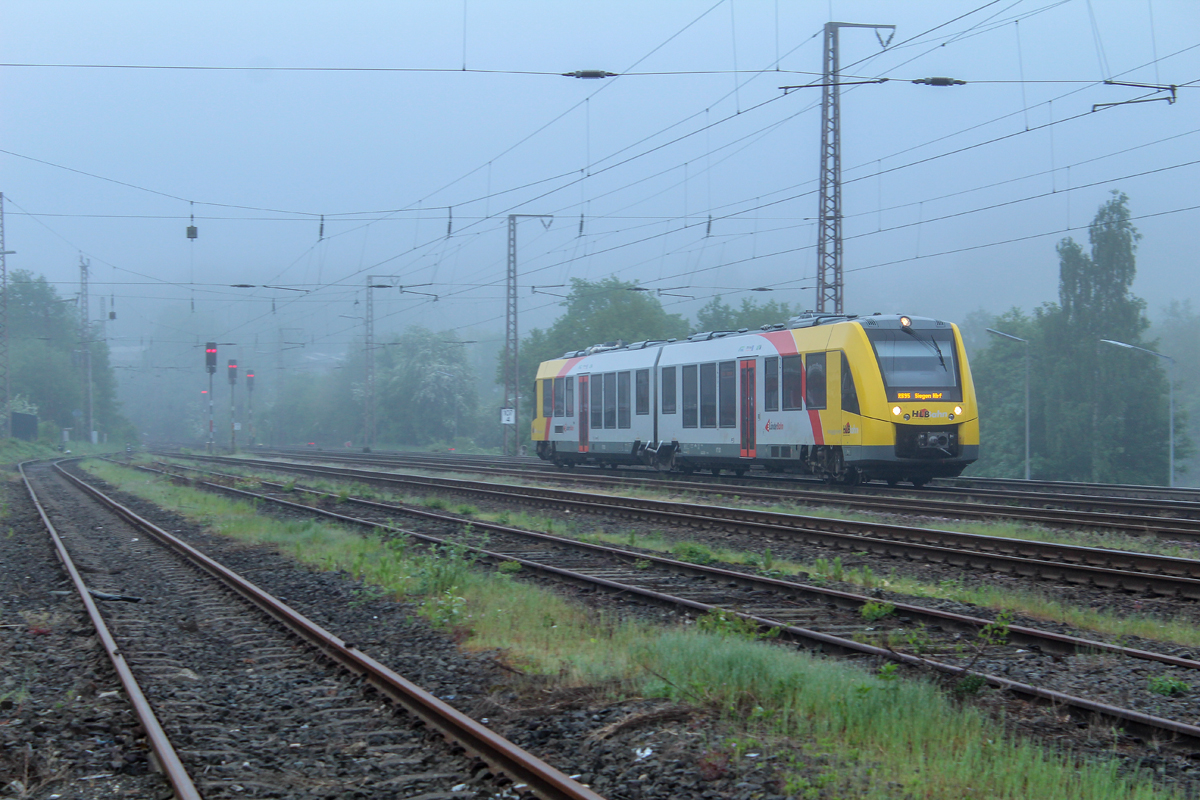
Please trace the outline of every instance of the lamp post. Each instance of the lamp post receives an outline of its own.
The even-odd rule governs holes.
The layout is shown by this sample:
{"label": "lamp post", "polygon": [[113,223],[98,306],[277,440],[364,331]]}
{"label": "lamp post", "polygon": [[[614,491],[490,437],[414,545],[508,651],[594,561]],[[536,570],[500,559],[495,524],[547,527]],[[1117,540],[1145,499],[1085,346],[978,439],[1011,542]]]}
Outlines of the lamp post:
{"label": "lamp post", "polygon": [[1030,364],[1029,340],[996,330],[987,327],[987,332],[1003,338],[1023,343],[1025,347],[1025,457],[1024,480],[1030,480]]}
{"label": "lamp post", "polygon": [[1115,340],[1101,339],[1101,342],[1119,347],[1138,351],[1164,359],[1168,362],[1169,433],[1168,450],[1169,463],[1168,468],[1169,472],[1168,483],[1170,487],[1174,487],[1174,416],[1173,393],[1173,371],[1175,360],[1171,357],[1148,349]]}

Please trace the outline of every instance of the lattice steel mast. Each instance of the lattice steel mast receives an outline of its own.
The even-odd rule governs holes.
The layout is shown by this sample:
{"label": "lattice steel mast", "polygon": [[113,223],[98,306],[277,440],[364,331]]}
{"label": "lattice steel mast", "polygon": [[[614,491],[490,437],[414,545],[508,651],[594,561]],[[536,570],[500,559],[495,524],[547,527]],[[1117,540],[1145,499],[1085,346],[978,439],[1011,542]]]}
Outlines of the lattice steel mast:
{"label": "lattice steel mast", "polygon": [[[504,433],[503,445],[505,454],[509,454],[509,428],[520,426],[520,389],[519,366],[518,310],[517,301],[517,249],[516,240],[517,220],[524,218],[537,218],[545,220],[553,220],[553,215],[509,214],[508,221],[506,315],[505,364],[505,408],[514,409],[515,425],[503,425]],[[514,432],[514,456],[519,448],[520,436],[519,432]]]}
{"label": "lattice steel mast", "polygon": [[888,28],[894,35],[895,26],[836,22],[830,22],[825,24],[820,164],[819,177],[820,184],[817,259],[817,293],[816,312],[844,314],[843,252],[841,186],[840,117],[839,28],[874,28],[881,43],[885,48],[891,40],[891,34],[885,42],[877,31]]}

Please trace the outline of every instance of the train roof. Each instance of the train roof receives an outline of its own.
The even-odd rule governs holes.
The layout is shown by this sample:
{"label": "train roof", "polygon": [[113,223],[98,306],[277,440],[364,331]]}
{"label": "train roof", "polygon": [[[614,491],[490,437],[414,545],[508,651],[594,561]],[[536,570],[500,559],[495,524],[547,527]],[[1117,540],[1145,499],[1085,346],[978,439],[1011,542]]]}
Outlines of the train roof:
{"label": "train roof", "polygon": [[864,328],[883,329],[901,329],[901,319],[909,320],[908,327],[919,330],[949,328],[951,324],[939,319],[898,314],[843,315],[807,312],[790,318],[788,322],[764,325],[757,329],[718,330],[694,333],[684,339],[646,340],[627,344],[621,340],[596,344],[584,349],[568,351],[559,358],[583,357],[599,353],[637,350],[670,344],[681,344],[785,330],[799,329],[850,322],[861,324]]}

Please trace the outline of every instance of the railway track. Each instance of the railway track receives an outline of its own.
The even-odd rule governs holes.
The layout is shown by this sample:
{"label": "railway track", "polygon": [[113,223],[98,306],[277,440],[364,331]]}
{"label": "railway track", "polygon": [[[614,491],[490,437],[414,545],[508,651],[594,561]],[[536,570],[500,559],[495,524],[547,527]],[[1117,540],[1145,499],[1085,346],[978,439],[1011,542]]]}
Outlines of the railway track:
{"label": "railway track", "polygon": [[1006,520],[1049,527],[1117,531],[1136,536],[1149,535],[1176,541],[1200,542],[1200,500],[1152,501],[1084,494],[1044,493],[1006,489],[963,488],[926,489],[920,496],[882,487],[857,487],[852,490],[840,489],[787,479],[756,480],[748,479],[695,480],[696,476],[661,478],[661,473],[599,470],[562,471],[537,464],[516,466],[496,461],[418,455],[399,457],[290,452],[279,454],[294,460],[352,465],[372,465],[380,468],[472,472],[500,477],[533,479],[568,485],[606,487],[637,487],[669,492],[687,492],[712,498],[726,497],[844,508],[848,510],[893,515],[934,516],[987,521]]}
{"label": "railway track", "polygon": [[[546,798],[601,800],[600,796],[411,683],[363,651],[64,470],[60,465],[34,464],[21,468],[29,491],[147,733],[147,739],[178,798],[275,797],[343,790],[365,796],[430,794],[448,797],[499,797],[512,785]],[[95,600],[106,603],[102,615]]]}
{"label": "railway track", "polygon": [[682,527],[720,528],[739,535],[753,534],[757,546],[769,546],[778,542],[799,541],[839,549],[989,570],[1026,578],[1095,586],[1112,590],[1200,600],[1200,560],[989,536],[873,522],[862,522],[702,504],[689,501],[666,501],[448,478],[435,479],[337,467],[302,466],[271,461],[188,456],[204,462],[278,471],[387,487],[400,491],[428,493],[448,492],[506,503],[648,521]]}
{"label": "railway track", "polygon": [[[493,563],[516,562],[528,573],[662,605],[691,616],[727,612],[806,647],[846,656],[876,658],[946,675],[960,684],[973,678],[1016,695],[1068,709],[1081,718],[1098,718],[1158,744],[1173,744],[1192,754],[1200,744],[1200,728],[1190,724],[1197,709],[1192,701],[1176,705],[1171,718],[1156,716],[1166,706],[1133,690],[1114,665],[1136,660],[1139,678],[1152,675],[1179,680],[1200,678],[1200,661],[1078,638],[999,620],[988,620],[913,605],[880,603],[869,597],[712,566],[681,562],[638,550],[597,545],[402,505],[365,500],[262,480],[263,493],[228,485],[239,477],[216,475],[217,480],[184,479],[205,489],[272,504],[287,514],[313,515],[366,527],[385,536],[404,537],[431,545],[471,547],[478,556]],[[1070,677],[1081,673],[1094,676],[1088,698],[1053,688],[1078,685]],[[313,506],[313,502],[356,509],[352,514]],[[402,529],[392,521],[405,516],[412,521]],[[1118,698],[1135,707],[1120,707],[1108,701]]]}

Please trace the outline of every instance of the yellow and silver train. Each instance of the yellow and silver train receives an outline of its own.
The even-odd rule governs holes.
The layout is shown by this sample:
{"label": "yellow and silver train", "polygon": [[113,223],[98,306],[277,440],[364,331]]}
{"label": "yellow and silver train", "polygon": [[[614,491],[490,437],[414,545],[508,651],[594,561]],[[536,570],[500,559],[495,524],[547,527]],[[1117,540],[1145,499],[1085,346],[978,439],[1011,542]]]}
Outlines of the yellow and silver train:
{"label": "yellow and silver train", "polygon": [[831,482],[852,484],[873,480],[922,486],[932,478],[957,476],[979,456],[979,431],[976,398],[960,333],[955,325],[936,319],[895,315],[850,316],[807,314],[760,330],[700,332],[682,340],[600,344],[540,364],[536,380],[537,405],[531,433],[539,456],[562,466],[640,464],[666,471],[729,470],[741,476],[750,468],[815,474]]}

